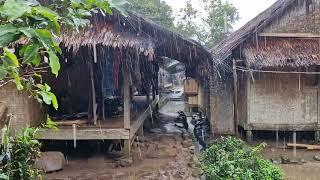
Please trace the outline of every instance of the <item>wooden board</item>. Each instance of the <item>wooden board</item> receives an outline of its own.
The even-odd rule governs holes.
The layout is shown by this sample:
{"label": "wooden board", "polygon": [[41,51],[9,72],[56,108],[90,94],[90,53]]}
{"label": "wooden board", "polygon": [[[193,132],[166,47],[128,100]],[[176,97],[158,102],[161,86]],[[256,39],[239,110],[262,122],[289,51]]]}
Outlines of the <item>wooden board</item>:
{"label": "wooden board", "polygon": [[315,145],[303,144],[299,144],[287,143],[287,146],[290,147],[304,148],[310,150],[320,150],[320,145]]}
{"label": "wooden board", "polygon": [[[90,128],[76,128],[76,139],[79,140],[97,140],[118,139],[129,139],[130,134],[129,130],[123,129],[106,129],[94,128],[96,129]],[[74,139],[73,134],[73,130],[70,126],[70,128],[61,128],[57,131],[55,131],[48,129],[44,129],[40,130],[40,138],[38,139],[47,140],[72,140]]]}
{"label": "wooden board", "polygon": [[58,125],[56,126],[72,126],[73,124],[77,125],[81,126],[79,125],[85,125],[90,123],[86,120],[72,120],[70,121],[56,121],[54,122]]}
{"label": "wooden board", "polygon": [[189,105],[193,105],[198,106],[199,104],[199,100],[198,96],[191,96],[186,98],[188,98],[188,103]]}
{"label": "wooden board", "polygon": [[188,80],[184,80],[184,91],[185,95],[197,95],[198,93],[198,86],[197,82],[193,79],[186,79]]}
{"label": "wooden board", "polygon": [[144,111],[132,125],[130,131],[130,138],[133,138],[137,132],[140,127],[143,126],[145,120],[150,116],[152,111],[158,103],[159,101],[159,96],[156,96],[155,100],[153,100],[149,107]]}
{"label": "wooden board", "polygon": [[260,33],[259,36],[262,37],[285,37],[302,38],[320,38],[320,35],[319,34],[307,33]]}

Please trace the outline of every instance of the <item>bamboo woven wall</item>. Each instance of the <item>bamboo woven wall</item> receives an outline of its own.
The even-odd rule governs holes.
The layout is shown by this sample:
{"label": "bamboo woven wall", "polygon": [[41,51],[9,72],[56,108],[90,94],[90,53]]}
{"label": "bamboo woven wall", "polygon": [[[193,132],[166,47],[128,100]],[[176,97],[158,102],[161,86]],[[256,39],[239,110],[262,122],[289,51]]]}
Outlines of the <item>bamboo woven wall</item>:
{"label": "bamboo woven wall", "polygon": [[41,124],[41,123],[45,118],[44,113],[44,109],[35,99],[29,98],[28,94],[24,92],[18,92],[15,85],[16,84],[10,83],[0,88],[0,102],[5,104],[8,108],[8,114],[12,114],[12,118],[10,122],[10,128],[11,132],[15,132],[20,129],[27,126],[36,126]]}

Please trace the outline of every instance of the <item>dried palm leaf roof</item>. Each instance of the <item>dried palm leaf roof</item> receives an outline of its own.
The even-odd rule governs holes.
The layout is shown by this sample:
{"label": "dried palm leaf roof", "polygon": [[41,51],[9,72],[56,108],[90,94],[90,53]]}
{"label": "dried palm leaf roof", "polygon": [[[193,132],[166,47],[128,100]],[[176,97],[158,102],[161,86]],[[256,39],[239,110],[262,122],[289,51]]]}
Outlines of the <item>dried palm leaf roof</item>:
{"label": "dried palm leaf roof", "polygon": [[132,12],[128,12],[128,16],[124,16],[115,9],[113,15],[104,15],[101,13],[95,13],[91,19],[91,25],[79,32],[70,32],[72,33],[65,32],[62,37],[62,43],[70,50],[77,52],[81,46],[90,46],[94,44],[100,44],[111,47],[118,48],[132,48],[145,55],[151,57],[161,57],[163,56],[178,60],[186,64],[196,61],[207,60],[207,61],[213,59],[210,51],[200,44],[194,41],[188,39],[179,34],[166,29],[144,18],[140,15]]}
{"label": "dried palm leaf roof", "polygon": [[316,65],[320,65],[320,41],[317,39],[308,39],[300,38],[302,39],[290,38],[271,38],[273,39],[263,40],[259,41],[258,47],[254,44],[250,43],[245,45],[243,49],[243,53],[250,67],[259,69],[269,67],[298,67]]}
{"label": "dried palm leaf roof", "polygon": [[224,39],[210,51],[214,54],[213,55],[215,60],[221,63],[231,55],[233,50],[236,49],[236,48],[250,37],[251,37],[263,29],[267,25],[276,18],[280,16],[285,10],[289,6],[297,0],[279,0],[274,3],[274,4],[254,18],[238,30],[233,33]]}

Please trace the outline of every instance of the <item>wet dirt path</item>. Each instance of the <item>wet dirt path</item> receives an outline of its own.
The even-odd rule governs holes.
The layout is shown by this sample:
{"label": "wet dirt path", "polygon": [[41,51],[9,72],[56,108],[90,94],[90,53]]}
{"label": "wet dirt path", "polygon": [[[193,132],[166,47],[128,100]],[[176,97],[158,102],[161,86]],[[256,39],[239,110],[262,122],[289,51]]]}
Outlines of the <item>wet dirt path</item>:
{"label": "wet dirt path", "polygon": [[320,162],[313,159],[316,154],[320,154],[320,151],[315,150],[297,149],[296,159],[293,155],[293,150],[291,149],[276,148],[276,146],[275,142],[271,141],[266,143],[269,145],[267,147],[263,153],[264,158],[269,159],[274,159],[277,161],[281,161],[281,157],[287,159],[295,161],[299,161],[299,163],[295,164],[279,164],[279,165],[284,172],[285,176],[286,179],[291,180],[319,180],[320,178]]}
{"label": "wet dirt path", "polygon": [[100,180],[104,179],[131,180],[167,180],[165,179],[172,180],[176,179],[187,180],[195,180],[200,179],[201,173],[200,164],[196,155],[195,155],[195,148],[191,139],[188,135],[188,133],[184,133],[169,124],[172,124],[177,111],[184,110],[184,102],[173,102],[169,101],[160,111],[158,127],[148,132],[145,132],[145,136],[133,144],[132,151],[133,162],[121,162],[116,159],[112,159],[104,153],[97,154],[93,154],[88,157],[84,158],[69,157],[68,163],[63,170],[55,173],[47,174],[45,179],[63,179]]}

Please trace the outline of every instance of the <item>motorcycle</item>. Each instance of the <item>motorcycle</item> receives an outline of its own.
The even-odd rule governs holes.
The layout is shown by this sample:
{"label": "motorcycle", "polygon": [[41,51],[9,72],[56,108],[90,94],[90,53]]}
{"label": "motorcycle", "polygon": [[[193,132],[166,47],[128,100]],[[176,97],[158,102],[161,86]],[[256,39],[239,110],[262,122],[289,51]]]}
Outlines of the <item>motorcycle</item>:
{"label": "motorcycle", "polygon": [[[189,127],[187,120],[187,117],[183,111],[179,111],[178,114],[178,115],[175,120],[175,126],[179,127],[180,128],[184,128],[187,132]],[[182,126],[180,125],[178,124],[182,124]]]}
{"label": "motorcycle", "polygon": [[200,120],[202,116],[201,112],[197,112],[199,113],[196,113],[192,115],[191,124],[193,125],[197,124],[195,123]]}
{"label": "motorcycle", "polygon": [[194,124],[195,122],[194,129],[194,135],[197,140],[201,146],[205,149],[207,145],[206,142],[210,137],[209,138],[210,132],[210,124],[208,118],[205,116],[200,116],[199,118],[195,118]]}

